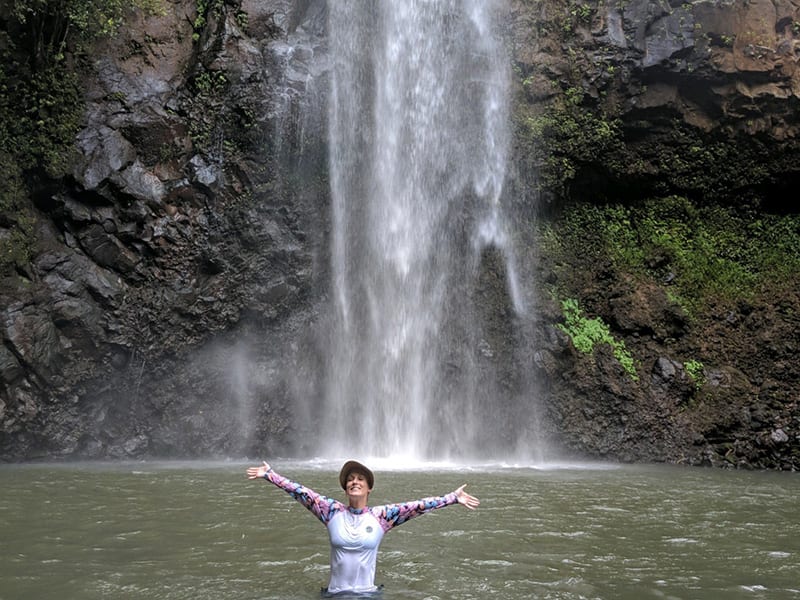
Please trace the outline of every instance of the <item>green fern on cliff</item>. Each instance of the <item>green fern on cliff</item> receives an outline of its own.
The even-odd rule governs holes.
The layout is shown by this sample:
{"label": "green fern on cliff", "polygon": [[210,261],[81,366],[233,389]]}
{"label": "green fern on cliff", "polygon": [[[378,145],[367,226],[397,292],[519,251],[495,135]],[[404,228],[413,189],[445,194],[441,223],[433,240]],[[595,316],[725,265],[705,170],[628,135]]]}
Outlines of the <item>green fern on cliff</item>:
{"label": "green fern on cliff", "polygon": [[569,298],[561,302],[565,322],[556,326],[569,336],[572,343],[578,351],[587,354],[592,353],[599,344],[608,344],[612,349],[614,356],[633,381],[639,380],[633,357],[627,349],[623,341],[614,338],[607,324],[599,318],[588,318],[580,307],[577,299]]}
{"label": "green fern on cliff", "polygon": [[694,383],[696,388],[699,389],[705,384],[704,364],[700,361],[693,359],[682,363],[687,374]]}

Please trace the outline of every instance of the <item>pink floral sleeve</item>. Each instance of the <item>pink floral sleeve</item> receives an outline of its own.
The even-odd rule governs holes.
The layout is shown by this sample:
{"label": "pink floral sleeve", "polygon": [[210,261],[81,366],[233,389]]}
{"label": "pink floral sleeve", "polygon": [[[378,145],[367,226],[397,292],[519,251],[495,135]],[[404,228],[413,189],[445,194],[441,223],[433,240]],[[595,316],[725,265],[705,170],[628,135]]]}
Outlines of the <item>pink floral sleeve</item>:
{"label": "pink floral sleeve", "polygon": [[443,496],[425,498],[420,500],[374,507],[370,509],[380,523],[385,533],[394,527],[404,523],[410,519],[433,510],[458,503],[455,491]]}
{"label": "pink floral sleeve", "polygon": [[322,523],[326,525],[336,512],[346,508],[341,502],[317,493],[309,488],[288,479],[278,474],[273,469],[266,472],[265,478],[279,488],[284,490],[291,496],[315,515]]}

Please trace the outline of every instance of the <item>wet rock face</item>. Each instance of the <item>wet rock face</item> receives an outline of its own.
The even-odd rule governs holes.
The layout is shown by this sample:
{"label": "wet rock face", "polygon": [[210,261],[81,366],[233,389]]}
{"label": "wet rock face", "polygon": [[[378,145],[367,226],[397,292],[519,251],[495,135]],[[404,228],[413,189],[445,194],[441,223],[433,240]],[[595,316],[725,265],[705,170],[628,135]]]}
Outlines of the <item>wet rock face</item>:
{"label": "wet rock face", "polygon": [[[39,240],[29,272],[1,287],[0,454],[6,461],[44,456],[101,457],[240,455],[265,437],[286,445],[291,401],[288,390],[301,388],[302,374],[279,369],[294,352],[303,352],[300,325],[313,316],[312,291],[316,285],[311,268],[318,231],[325,228],[316,189],[309,185],[301,192],[284,184],[292,173],[319,171],[319,156],[305,155],[294,163],[278,160],[274,151],[298,96],[283,89],[288,63],[274,47],[285,43],[289,21],[296,18],[294,2],[230,3],[208,17],[208,24],[199,34],[193,30],[196,2],[167,2],[164,17],[135,17],[117,37],[97,49],[92,69],[86,74],[87,124],[78,136],[71,178],[37,193]],[[321,125],[306,122],[308,146],[321,147]],[[305,45],[313,48],[318,32],[303,32]]]}
{"label": "wet rock face", "polygon": [[[701,204],[717,201],[733,205],[752,200],[765,211],[797,212],[796,194],[790,193],[799,179],[800,2],[793,0],[633,2],[583,2],[580,6],[554,2],[531,3],[511,3],[511,36],[516,48],[514,58],[521,77],[519,104],[528,114],[539,115],[545,106],[564,104],[559,95],[565,91],[582,97],[580,107],[592,116],[583,123],[606,121],[619,126],[618,146],[582,154],[573,164],[575,172],[568,191],[573,201],[600,200],[638,202],[649,196],[683,195]],[[780,340],[796,339],[800,330],[794,314],[799,307],[797,293],[784,291],[754,306],[743,306],[690,319],[667,301],[662,288],[629,281],[602,264],[575,264],[570,285],[641,361],[638,383],[631,380],[605,350],[587,356],[576,352],[567,338],[551,328],[564,317],[546,298],[542,302],[540,345],[535,364],[547,386],[547,408],[564,447],[585,454],[627,460],[658,460],[720,466],[800,469],[800,422],[795,395],[800,368]],[[703,356],[709,366],[699,387],[678,356]],[[552,270],[542,264],[540,280],[552,283]],[[543,194],[543,202],[559,203]]]}
{"label": "wet rock face", "polygon": [[[328,237],[324,92],[327,77],[324,0],[232,1],[207,16],[207,26],[195,32],[196,1],[168,0],[164,17],[136,17],[117,37],[98,48],[86,77],[86,125],[76,139],[77,154],[70,177],[34,188],[38,244],[31,266],[0,287],[0,460],[69,457],[215,456],[293,450],[304,402],[318,394],[319,343],[310,324],[323,320]],[[710,198],[722,186],[731,195],[756,186],[788,189],[799,180],[800,0],[561,2],[509,2],[506,24],[515,65],[526,77],[517,105],[546,106],[561,89],[579,88],[589,104],[621,119],[627,155],[595,153],[598,162],[580,166],[571,193],[612,191],[630,197],[665,191]],[[603,317],[642,360],[639,383],[633,383],[607,348],[587,360],[555,326],[562,314],[546,297],[540,298],[533,366],[542,381],[551,437],[569,451],[609,458],[800,469],[796,352],[797,322],[776,318],[772,307],[744,307],[734,315],[720,315],[700,332],[660,291],[602,273],[603,265],[586,265],[586,287]],[[690,342],[717,359],[702,398],[673,348]],[[737,149],[722,177],[690,153],[715,144]],[[784,314],[800,314],[796,296],[782,299]],[[781,196],[796,211],[796,193]]]}
{"label": "wet rock face", "polygon": [[[524,78],[524,100],[547,104],[564,89],[577,90],[585,96],[581,106],[592,110],[598,119],[618,120],[626,147],[595,152],[596,163],[585,156],[570,186],[573,195],[605,193],[614,198],[677,193],[696,198],[728,201],[752,189],[770,189],[795,206],[784,194],[797,182],[800,82],[797,59],[800,52],[800,4],[797,0],[734,2],[719,1],[671,2],[663,1],[585,2],[569,10],[555,1],[537,3],[537,28],[532,27],[529,3],[513,3],[512,38],[518,47],[514,59]],[[714,159],[725,154],[722,167]]]}
{"label": "wet rock face", "polygon": [[[705,130],[728,126],[734,122],[747,134],[764,133],[778,141],[796,137],[799,130],[796,110],[800,95],[800,72],[797,67],[797,58],[800,54],[800,32],[797,27],[800,10],[800,3],[791,1],[757,0],[753,2],[700,2],[682,6],[653,22],[650,28],[660,31],[663,43],[645,44],[642,68],[657,67],[680,75],[678,82],[661,84],[659,91],[646,93],[642,99],[646,106],[668,106],[677,110],[688,123]],[[700,73],[705,86],[693,85],[693,71]],[[748,119],[736,119],[746,114]]]}
{"label": "wet rock face", "polygon": [[[648,69],[659,75],[659,90],[645,90],[642,98],[631,98],[630,109],[642,103],[646,106],[670,106],[699,128],[727,126],[725,116],[732,116],[731,109],[748,101],[763,102],[770,98],[800,100],[800,76],[796,60],[800,52],[800,32],[797,27],[800,5],[796,0],[755,0],[750,2],[699,1],[690,3],[637,1],[599,5],[592,26],[592,39],[602,47],[613,48],[625,51],[624,57],[640,76],[646,77]],[[795,121],[790,104],[786,104],[780,116]],[[763,124],[775,121],[775,114],[762,114]],[[782,138],[781,126],[773,127],[770,132]],[[694,88],[691,83],[701,79],[705,85]],[[798,132],[794,122],[791,131]]]}

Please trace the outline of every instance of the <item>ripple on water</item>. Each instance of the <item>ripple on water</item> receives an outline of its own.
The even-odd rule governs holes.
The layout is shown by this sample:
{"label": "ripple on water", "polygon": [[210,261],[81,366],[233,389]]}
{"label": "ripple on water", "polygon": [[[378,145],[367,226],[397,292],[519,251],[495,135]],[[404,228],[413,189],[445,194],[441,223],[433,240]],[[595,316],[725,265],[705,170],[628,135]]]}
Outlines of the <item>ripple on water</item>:
{"label": "ripple on water", "polygon": [[472,560],[472,564],[479,567],[483,566],[488,567],[510,567],[514,565],[514,563],[508,561],[502,560],[477,560],[473,561]]}
{"label": "ripple on water", "polygon": [[455,530],[449,530],[451,531],[446,531],[441,534],[444,537],[457,537],[470,536],[475,535],[475,531]]}
{"label": "ripple on water", "polygon": [[544,537],[569,538],[577,538],[587,536],[589,532],[583,531],[576,531],[572,532],[568,531],[546,531],[539,534]]}
{"label": "ripple on water", "polygon": [[592,505],[590,508],[594,510],[605,512],[616,513],[630,513],[631,511],[630,509],[612,506],[602,505]]}
{"label": "ripple on water", "polygon": [[741,585],[740,589],[747,592],[756,593],[763,593],[769,591],[768,588],[762,585],[754,585],[750,586],[746,585]]}
{"label": "ripple on water", "polygon": [[696,544],[701,543],[697,540],[692,538],[678,537],[673,538],[667,538],[664,540],[666,543],[680,545]]}
{"label": "ripple on water", "polygon": [[295,564],[296,561],[292,560],[286,560],[284,561],[258,561],[256,564],[261,568],[270,568],[288,566]]}

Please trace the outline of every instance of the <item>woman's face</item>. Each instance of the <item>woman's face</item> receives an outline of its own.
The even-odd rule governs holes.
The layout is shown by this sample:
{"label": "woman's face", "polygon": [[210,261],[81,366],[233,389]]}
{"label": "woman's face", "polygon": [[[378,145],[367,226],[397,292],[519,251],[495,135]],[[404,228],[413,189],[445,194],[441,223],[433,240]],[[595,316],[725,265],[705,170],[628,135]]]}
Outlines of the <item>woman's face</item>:
{"label": "woman's face", "polygon": [[367,478],[362,474],[356,471],[353,471],[347,476],[345,488],[346,492],[349,497],[367,496],[370,490],[367,482]]}

